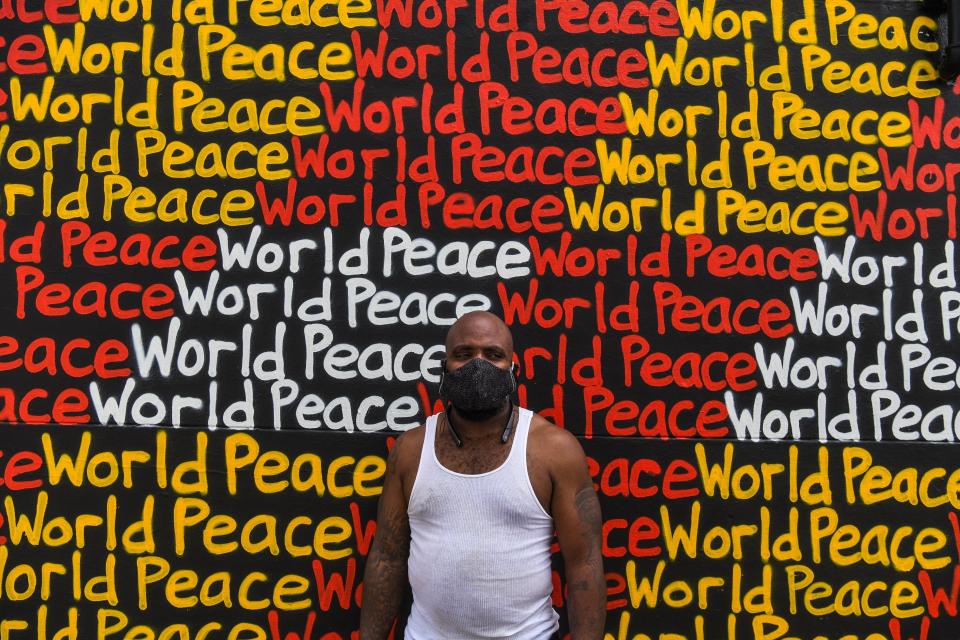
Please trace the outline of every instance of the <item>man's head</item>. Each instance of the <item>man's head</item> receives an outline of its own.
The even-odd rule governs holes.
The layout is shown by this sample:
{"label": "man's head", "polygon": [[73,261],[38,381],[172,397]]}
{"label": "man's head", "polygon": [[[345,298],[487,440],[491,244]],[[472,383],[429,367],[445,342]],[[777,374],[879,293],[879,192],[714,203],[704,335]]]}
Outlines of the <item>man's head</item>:
{"label": "man's head", "polygon": [[447,371],[453,371],[476,358],[481,358],[503,369],[511,369],[513,352],[513,339],[510,331],[506,324],[494,314],[484,311],[475,311],[462,316],[451,326],[447,334],[445,343],[446,351]]}
{"label": "man's head", "polygon": [[513,341],[509,328],[495,315],[482,311],[465,314],[449,330],[446,339],[446,354],[445,369],[440,388],[441,397],[453,405],[459,414],[468,419],[481,420],[497,412],[505,405],[516,386],[512,371]]}

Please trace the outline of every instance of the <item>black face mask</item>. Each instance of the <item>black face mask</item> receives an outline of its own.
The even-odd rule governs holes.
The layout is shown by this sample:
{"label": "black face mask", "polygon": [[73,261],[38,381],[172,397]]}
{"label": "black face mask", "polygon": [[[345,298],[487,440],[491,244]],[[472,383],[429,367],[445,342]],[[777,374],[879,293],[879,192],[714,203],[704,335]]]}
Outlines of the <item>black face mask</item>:
{"label": "black face mask", "polygon": [[516,389],[515,379],[512,370],[502,369],[483,359],[475,358],[454,371],[444,371],[440,383],[439,395],[457,409],[458,414],[467,419],[479,420],[488,418],[496,413]]}

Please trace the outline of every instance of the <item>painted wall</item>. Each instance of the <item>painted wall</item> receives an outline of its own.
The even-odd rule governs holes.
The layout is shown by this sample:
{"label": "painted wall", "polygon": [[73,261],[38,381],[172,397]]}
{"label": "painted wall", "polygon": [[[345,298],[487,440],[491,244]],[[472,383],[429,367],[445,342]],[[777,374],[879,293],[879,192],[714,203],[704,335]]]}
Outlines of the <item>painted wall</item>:
{"label": "painted wall", "polygon": [[[687,2],[308,0],[0,0],[0,319],[0,480],[0,639],[152,638],[311,639],[354,636],[362,576],[389,444],[438,409],[436,387],[445,328],[465,310],[488,309],[504,316],[516,338],[522,402],[581,437],[602,502],[611,639],[953,638],[960,590],[960,492],[957,334],[960,330],[956,256],[960,99],[937,72],[944,21],[915,2]],[[555,605],[563,606],[562,575],[556,574]]]}

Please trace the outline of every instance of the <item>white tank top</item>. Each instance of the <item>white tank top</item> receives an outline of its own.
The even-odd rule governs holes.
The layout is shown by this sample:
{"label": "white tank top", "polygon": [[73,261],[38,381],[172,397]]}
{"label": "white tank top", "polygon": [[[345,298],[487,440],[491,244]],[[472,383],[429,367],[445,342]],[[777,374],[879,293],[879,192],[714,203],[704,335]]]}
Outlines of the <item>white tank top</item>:
{"label": "white tank top", "polygon": [[554,530],[553,521],[534,494],[526,463],[526,451],[532,412],[520,408],[512,446],[505,463],[493,470],[480,474],[461,474],[441,466],[435,454],[436,415],[428,417],[420,462],[408,506],[411,535],[408,574],[413,594],[413,603],[405,634],[407,640],[473,640],[490,639],[545,640],[558,630],[558,616],[551,604],[552,583],[550,547]]}

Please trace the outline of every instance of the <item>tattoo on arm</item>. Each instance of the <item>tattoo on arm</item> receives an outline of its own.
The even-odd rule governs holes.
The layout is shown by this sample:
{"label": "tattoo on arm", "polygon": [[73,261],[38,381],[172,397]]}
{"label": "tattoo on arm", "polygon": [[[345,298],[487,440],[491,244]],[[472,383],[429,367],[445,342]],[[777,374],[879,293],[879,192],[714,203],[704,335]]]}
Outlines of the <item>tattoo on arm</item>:
{"label": "tattoo on arm", "polygon": [[574,504],[581,524],[581,528],[584,535],[593,536],[599,535],[602,525],[602,518],[598,499],[592,485],[586,485],[579,490],[574,499]]}
{"label": "tattoo on arm", "polygon": [[365,576],[363,605],[361,613],[361,638],[375,640],[386,638],[396,618],[407,580],[407,559],[406,554],[409,547],[409,540],[399,530],[397,524],[386,520],[382,529],[378,529],[377,534],[380,542],[375,541],[368,559]]}
{"label": "tattoo on arm", "polygon": [[[410,529],[405,507],[402,500],[397,500],[397,491],[402,492],[402,487],[395,485],[391,487],[393,496],[382,495],[378,510],[377,528],[365,569],[361,615],[360,636],[361,640],[381,640],[387,637],[397,615],[407,583],[407,564],[410,542]],[[395,471],[398,446],[393,446],[388,459],[388,469]],[[399,483],[399,476],[394,472],[387,482]]]}
{"label": "tattoo on arm", "polygon": [[579,534],[585,545],[585,554],[580,563],[572,566],[568,565],[567,586],[571,617],[571,635],[574,640],[602,638],[606,609],[606,586],[603,569],[600,539],[602,523],[599,501],[591,484],[582,487],[574,497],[574,506],[577,516]]}

